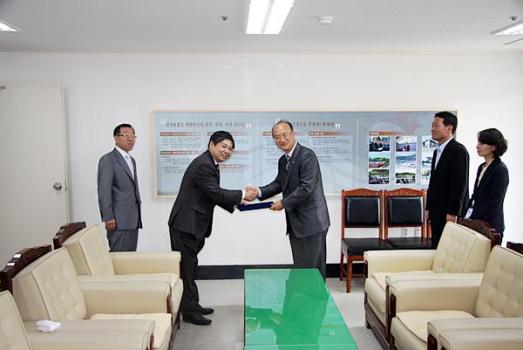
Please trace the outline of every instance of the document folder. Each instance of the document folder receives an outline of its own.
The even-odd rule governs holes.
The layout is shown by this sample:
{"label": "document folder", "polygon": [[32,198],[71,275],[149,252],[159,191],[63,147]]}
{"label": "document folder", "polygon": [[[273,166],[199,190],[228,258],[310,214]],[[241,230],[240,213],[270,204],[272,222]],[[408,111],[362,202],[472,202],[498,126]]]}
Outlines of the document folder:
{"label": "document folder", "polygon": [[269,202],[261,202],[249,204],[242,205],[238,205],[238,209],[241,211],[253,210],[269,208],[271,207],[273,203],[272,201],[267,201]]}

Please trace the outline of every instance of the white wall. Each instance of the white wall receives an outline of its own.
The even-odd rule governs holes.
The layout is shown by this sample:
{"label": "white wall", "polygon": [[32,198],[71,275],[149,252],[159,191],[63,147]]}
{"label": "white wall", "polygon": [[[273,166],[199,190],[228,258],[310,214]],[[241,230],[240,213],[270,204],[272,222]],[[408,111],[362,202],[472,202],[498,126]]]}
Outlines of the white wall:
{"label": "white wall", "polygon": [[[144,228],[141,232],[139,248],[145,250],[169,250],[167,220],[173,200],[154,198],[153,122],[152,111],[159,109],[226,110],[348,110],[352,111],[379,110],[458,110],[460,122],[458,129],[459,138],[469,149],[471,156],[471,183],[480,160],[474,150],[477,131],[489,127],[498,127],[509,140],[509,151],[503,158],[509,168],[511,181],[505,203],[506,240],[523,241],[523,229],[519,228],[518,216],[523,206],[522,193],[523,171],[521,161],[523,114],[523,51],[516,53],[301,55],[252,55],[230,54],[180,55],[145,54],[56,54],[0,53],[0,82],[60,82],[65,89],[69,141],[70,191],[71,219],[99,223],[96,189],[96,171],[99,157],[113,147],[112,130],[117,123],[126,122],[133,124],[139,137],[133,154],[137,161],[143,204]],[[282,213],[254,212],[229,214],[217,208],[213,233],[200,257],[201,264],[274,264],[291,262],[290,249],[284,233],[284,217]],[[332,225],[328,237],[328,263],[338,262],[340,227],[340,199],[336,196],[328,198]],[[28,130],[29,134],[37,135],[38,130]],[[34,137],[27,137],[29,142],[35,142]]]}

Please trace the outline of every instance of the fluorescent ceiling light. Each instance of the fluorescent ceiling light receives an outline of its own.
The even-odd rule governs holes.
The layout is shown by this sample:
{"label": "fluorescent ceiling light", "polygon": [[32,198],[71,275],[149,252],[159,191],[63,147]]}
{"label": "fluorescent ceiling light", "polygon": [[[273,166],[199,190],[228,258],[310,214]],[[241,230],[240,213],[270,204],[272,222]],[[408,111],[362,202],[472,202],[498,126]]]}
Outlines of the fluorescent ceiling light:
{"label": "fluorescent ceiling light", "polygon": [[21,30],[5,22],[0,21],[0,32],[18,32]]}
{"label": "fluorescent ceiling light", "polygon": [[294,3],[294,0],[250,0],[248,19],[246,33],[249,34],[279,34]]}
{"label": "fluorescent ceiling light", "polygon": [[491,33],[493,35],[519,35],[523,34],[523,21],[520,21],[509,26],[502,28]]}

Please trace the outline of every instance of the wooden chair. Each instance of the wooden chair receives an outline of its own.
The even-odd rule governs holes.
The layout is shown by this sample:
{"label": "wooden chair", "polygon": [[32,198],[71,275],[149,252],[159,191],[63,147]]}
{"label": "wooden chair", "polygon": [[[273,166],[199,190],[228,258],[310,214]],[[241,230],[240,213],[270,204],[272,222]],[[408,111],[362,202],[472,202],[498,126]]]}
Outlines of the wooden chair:
{"label": "wooden chair", "polygon": [[[377,250],[392,249],[391,245],[384,241],[383,220],[383,190],[373,190],[362,188],[351,190],[343,190],[341,196],[342,205],[341,240],[340,266],[339,267],[340,279],[346,278],[346,291],[350,293],[351,289],[353,276],[364,276],[361,274],[353,274],[353,263],[356,261],[363,261],[363,253],[368,250]],[[345,228],[378,228],[378,233],[377,237],[362,238],[347,238],[345,232]],[[344,257],[346,257],[347,264],[344,267]]]}
{"label": "wooden chair", "polygon": [[[394,190],[385,191],[384,195],[385,199],[385,213],[384,234],[388,243],[397,249],[431,249],[431,241],[428,232],[427,218],[424,210],[426,202],[426,190],[406,188],[402,188]],[[398,227],[419,227],[421,230],[421,236],[403,237],[389,237],[388,232],[390,228],[395,228]]]}

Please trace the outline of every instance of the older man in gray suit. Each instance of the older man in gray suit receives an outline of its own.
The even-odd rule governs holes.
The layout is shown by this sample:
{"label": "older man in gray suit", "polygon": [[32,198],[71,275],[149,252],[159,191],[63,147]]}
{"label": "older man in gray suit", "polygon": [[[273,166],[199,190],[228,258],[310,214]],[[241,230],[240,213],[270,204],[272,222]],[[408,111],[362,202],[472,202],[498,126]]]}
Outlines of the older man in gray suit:
{"label": "older man in gray suit", "polygon": [[329,215],[323,188],[321,173],[318,159],[312,150],[296,142],[293,126],[289,121],[281,120],[272,127],[272,136],[276,144],[284,153],[278,161],[278,173],[274,181],[267,185],[256,189],[261,201],[280,193],[284,194],[283,199],[274,202],[271,208],[273,210],[280,210],[285,209],[287,228],[295,267],[317,268],[325,279],[326,273],[326,236],[330,223]]}
{"label": "older man in gray suit", "polygon": [[141,215],[141,204],[135,160],[128,154],[134,147],[136,137],[134,129],[130,124],[119,124],[112,133],[115,141],[115,149],[101,157],[98,168],[98,197],[101,216],[106,228],[110,251],[136,251],[138,239],[138,229],[142,228]]}

